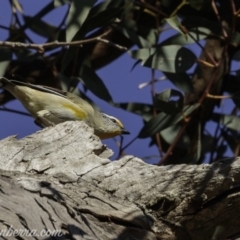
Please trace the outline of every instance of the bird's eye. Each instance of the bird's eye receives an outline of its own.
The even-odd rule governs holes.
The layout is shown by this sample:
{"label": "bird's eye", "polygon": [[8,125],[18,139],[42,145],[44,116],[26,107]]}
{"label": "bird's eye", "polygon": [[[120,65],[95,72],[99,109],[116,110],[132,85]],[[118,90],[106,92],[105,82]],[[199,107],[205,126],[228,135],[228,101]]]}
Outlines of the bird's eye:
{"label": "bird's eye", "polygon": [[116,119],[112,119],[111,118],[112,122],[117,123]]}

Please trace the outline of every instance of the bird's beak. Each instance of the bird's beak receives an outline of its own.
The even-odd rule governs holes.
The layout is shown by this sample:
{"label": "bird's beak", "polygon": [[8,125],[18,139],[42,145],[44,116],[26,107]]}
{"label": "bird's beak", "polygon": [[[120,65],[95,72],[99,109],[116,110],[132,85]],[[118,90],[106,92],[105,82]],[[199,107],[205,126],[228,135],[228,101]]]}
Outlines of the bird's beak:
{"label": "bird's beak", "polygon": [[122,129],[121,135],[122,134],[130,134],[130,132],[125,129]]}

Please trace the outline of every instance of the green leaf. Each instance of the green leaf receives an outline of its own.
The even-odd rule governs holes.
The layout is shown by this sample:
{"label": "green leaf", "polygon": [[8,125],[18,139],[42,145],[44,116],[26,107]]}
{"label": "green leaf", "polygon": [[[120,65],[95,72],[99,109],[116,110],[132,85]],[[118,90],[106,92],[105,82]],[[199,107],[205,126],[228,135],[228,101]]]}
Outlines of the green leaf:
{"label": "green leaf", "polygon": [[[159,110],[165,113],[169,114],[173,114],[177,113],[181,111],[183,106],[183,95],[179,91],[172,89],[168,89],[164,91],[155,95],[154,98],[154,106]],[[172,96],[173,97],[177,97],[180,98],[176,101],[171,101]]]}
{"label": "green leaf", "polygon": [[54,5],[55,7],[59,7],[63,5],[68,4],[72,1],[68,0],[54,0]]}
{"label": "green leaf", "polygon": [[152,43],[150,42],[149,42],[141,36],[134,31],[128,28],[122,28],[121,31],[125,37],[129,38],[129,39],[139,47],[142,48],[148,48],[152,47]]}
{"label": "green leaf", "polygon": [[119,107],[123,109],[132,113],[140,115],[145,121],[149,121],[151,119],[153,111],[153,105],[149,104],[141,103],[129,102],[131,103],[116,103],[112,104],[116,107]]}
{"label": "green leaf", "polygon": [[85,23],[88,29],[88,31],[100,27],[104,27],[102,26],[108,25],[116,19],[121,17],[122,8],[112,8],[104,10],[93,16],[91,16],[91,13]]}
{"label": "green leaf", "polygon": [[86,65],[82,65],[81,69],[80,70],[79,75],[81,79],[89,90],[91,90],[95,95],[104,100],[108,102],[112,102],[112,98],[108,90],[101,79],[95,72],[94,70]]}
{"label": "green leaf", "polygon": [[[219,36],[223,35],[222,34],[222,27],[221,22],[217,21],[211,21],[207,18],[203,16],[195,16],[191,15],[186,17],[182,20],[182,25],[186,27],[188,29],[192,29],[190,30],[197,28],[202,27],[210,30],[210,32],[215,34]],[[205,33],[205,30],[204,31]]]}
{"label": "green leaf", "polygon": [[70,42],[74,37],[81,27],[88,16],[89,12],[93,6],[95,4],[96,0],[73,0],[70,7],[67,20],[67,27],[66,31],[67,35],[67,41]]}
{"label": "green leaf", "polygon": [[187,117],[188,116],[197,108],[199,107],[199,104],[196,103],[196,104],[185,106],[182,112],[180,113],[175,114],[171,115],[167,115],[167,114],[162,112],[155,116],[149,121],[146,124],[141,130],[138,136],[140,138],[145,138],[153,135],[173,125],[174,125],[183,119],[183,116]]}
{"label": "green leaf", "polygon": [[163,19],[173,28],[179,32],[183,34],[184,34],[181,29],[181,24],[177,16],[175,14],[175,16],[168,18]]}
{"label": "green leaf", "polygon": [[197,10],[201,10],[202,7],[204,3],[204,0],[188,0],[188,2],[190,5],[192,7]]}
{"label": "green leaf", "polygon": [[67,91],[75,94],[78,95],[79,91],[78,90],[79,79],[77,78],[69,78],[64,75],[60,73],[58,76],[59,81],[60,79],[61,88],[63,91]]}
{"label": "green leaf", "polygon": [[103,1],[93,7],[90,13],[90,17],[97,15],[102,12],[106,10],[107,9],[117,8],[122,6],[123,3],[124,5],[124,0],[113,0],[115,1],[110,0],[106,0],[104,1]]}
{"label": "green leaf", "polygon": [[193,90],[192,80],[190,78],[188,74],[184,72],[174,73],[163,72],[167,79],[168,79],[177,87],[181,90],[186,93],[192,92]]}
{"label": "green leaf", "polygon": [[240,131],[240,117],[233,115],[226,115],[217,113],[213,113],[212,116],[212,120],[218,123],[219,122],[227,128],[235,131]]}
{"label": "green leaf", "polygon": [[[173,143],[182,127],[180,124],[177,124],[172,126],[168,128],[167,128],[160,133],[164,140],[170,145]],[[188,148],[191,142],[191,140],[187,134],[182,134],[176,145],[179,148],[185,149]]]}
{"label": "green leaf", "polygon": [[239,61],[240,59],[240,50],[239,50],[235,52],[232,58],[232,60],[234,60]]}
{"label": "green leaf", "polygon": [[[41,7],[41,10],[39,12],[35,13],[33,18],[36,19],[40,19],[54,10],[55,8],[53,1],[48,2],[42,9]],[[25,25],[21,27],[23,28],[21,28],[22,30],[27,28],[28,26],[28,24]]]}
{"label": "green leaf", "polygon": [[188,49],[177,45],[172,45],[170,46],[165,46],[158,48],[157,49],[155,53],[150,56],[147,60],[143,61],[143,65],[149,67],[153,69],[157,69],[161,71],[174,73],[183,72],[187,71],[195,63],[196,57],[194,53]]}
{"label": "green leaf", "polygon": [[150,43],[153,45],[156,45],[158,40],[158,33],[156,29],[154,28],[148,28],[144,26],[140,25],[139,27],[138,25],[138,31],[140,35]]}
{"label": "green leaf", "polygon": [[229,75],[227,79],[227,81],[225,81],[225,83],[224,87],[225,91],[231,94],[233,102],[237,105],[236,106],[240,108],[240,77],[238,76]]}
{"label": "green leaf", "polygon": [[[66,91],[74,94],[80,97],[88,102],[95,108],[99,110],[100,110],[89,97],[85,94],[78,88],[79,80],[78,78],[69,78],[61,74],[59,74],[58,78],[60,81],[61,87],[63,91]],[[69,98],[69,95],[68,96]]]}
{"label": "green leaf", "polygon": [[72,46],[73,47],[69,47],[64,53],[64,56],[63,57],[61,67],[62,65],[61,69],[61,73],[64,73],[67,68],[68,67],[70,63],[76,55],[76,54],[80,53],[78,52],[76,47]]}
{"label": "green leaf", "polygon": [[166,72],[174,73],[179,72],[184,72],[188,70],[195,63],[196,57],[193,52],[186,48],[182,47],[178,45],[173,45],[169,46],[164,46],[157,48],[145,48],[138,50],[129,51],[130,56],[136,59],[140,59],[143,61],[143,65],[151,68],[160,70]]}
{"label": "green leaf", "polygon": [[9,48],[0,47],[0,62],[6,61],[10,61],[12,58],[12,50]]}
{"label": "green leaf", "polygon": [[150,56],[156,52],[157,48],[143,48],[139,50],[133,50],[128,52],[132,58],[136,59],[145,60],[149,58],[149,56]]}
{"label": "green leaf", "polygon": [[236,31],[233,33],[233,35],[230,42],[234,47],[238,47],[240,43],[240,33]]}
{"label": "green leaf", "polygon": [[181,119],[174,120],[176,119],[176,116],[172,115],[167,115],[167,114],[162,112],[155,116],[149,121],[146,124],[141,130],[138,136],[140,138],[146,138],[155,134],[160,131],[173,125],[177,122],[181,120]]}
{"label": "green leaf", "polygon": [[207,28],[203,27],[196,27],[189,30],[189,34],[188,35],[178,34],[172,36],[167,39],[160,44],[161,46],[168,45],[183,45],[192,44],[197,42],[208,37],[211,32],[212,31]]}
{"label": "green leaf", "polygon": [[203,153],[212,152],[213,148],[214,150],[216,139],[214,137],[208,134],[203,134],[202,139],[202,144],[201,142],[202,148],[202,155]]}
{"label": "green leaf", "polygon": [[12,58],[12,52],[10,48],[6,48],[0,47],[0,76],[4,76],[6,70]]}
{"label": "green leaf", "polygon": [[133,65],[131,69],[132,72],[136,66],[140,63],[141,63],[141,60],[137,60]]}
{"label": "green leaf", "polygon": [[185,106],[183,112],[184,117],[188,117],[192,112],[200,106],[200,104],[196,103],[194,104]]}
{"label": "green leaf", "polygon": [[238,144],[238,135],[237,137],[232,135],[230,131],[227,131],[223,129],[221,131],[221,135],[223,136],[225,140],[228,144],[228,145],[231,149],[234,153],[235,152],[237,144]]}
{"label": "green leaf", "polygon": [[51,40],[55,40],[55,39],[57,35],[57,27],[54,26],[50,24],[45,22],[42,20],[38,18],[26,16],[24,16],[24,19],[28,26],[31,30],[39,35],[40,35],[47,38]]}

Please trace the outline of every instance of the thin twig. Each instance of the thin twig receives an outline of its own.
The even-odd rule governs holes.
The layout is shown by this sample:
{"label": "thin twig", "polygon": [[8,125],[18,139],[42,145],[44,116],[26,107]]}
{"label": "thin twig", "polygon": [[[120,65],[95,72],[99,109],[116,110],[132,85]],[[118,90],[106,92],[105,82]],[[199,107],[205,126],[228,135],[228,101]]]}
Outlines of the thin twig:
{"label": "thin twig", "polygon": [[122,151],[123,147],[123,143],[124,137],[120,135],[120,142],[116,142],[117,146],[118,144],[119,150],[119,151],[117,159],[119,159],[124,153],[123,149]]}
{"label": "thin twig", "polygon": [[206,96],[206,98],[217,99],[229,99],[233,98],[233,96],[229,96],[217,95],[212,95],[208,93]]}
{"label": "thin twig", "polygon": [[14,113],[21,115],[27,116],[31,117],[31,115],[25,112],[20,111],[16,110],[3,107],[0,107],[0,111],[2,111]]}
{"label": "thin twig", "polygon": [[[207,56],[213,65],[216,67],[217,65],[216,61],[214,59],[208,52],[198,41],[188,30],[187,33],[195,42],[202,50]],[[202,61],[204,60],[199,60]]]}
{"label": "thin twig", "polygon": [[44,51],[44,49],[54,47],[73,46],[77,46],[89,43],[96,42],[102,42],[112,46],[119,49],[120,50],[127,51],[128,49],[127,47],[121,46],[110,41],[102,38],[108,35],[111,30],[110,28],[110,30],[104,33],[97,37],[87,39],[83,40],[76,41],[70,42],[60,42],[56,41],[47,43],[39,44],[34,44],[17,42],[1,41],[0,42],[0,46],[2,46],[12,48],[24,48],[35,49],[39,51]]}
{"label": "thin twig", "polygon": [[168,159],[168,158],[172,153],[176,145],[184,132],[188,124],[188,122],[185,122],[185,123],[182,127],[180,131],[178,133],[172,144],[171,144],[163,158],[160,160],[158,164],[159,166],[165,164]]}
{"label": "thin twig", "polygon": [[[155,77],[155,71],[153,68],[151,71],[151,76],[152,74],[151,79],[152,79],[151,82],[151,92],[153,103],[154,106],[155,87],[155,83],[154,85],[155,81],[154,82]],[[155,138],[157,145],[160,157],[162,158],[163,157],[162,148],[161,144],[160,133],[156,133],[155,136]],[[153,116],[156,116],[157,115],[157,111],[155,107],[153,107]]]}
{"label": "thin twig", "polygon": [[182,0],[182,1],[171,14],[170,17],[171,17],[177,14],[178,11],[185,5],[189,4],[190,3],[186,0]]}
{"label": "thin twig", "polygon": [[233,0],[230,0],[230,3],[232,11],[232,20],[231,33],[231,37],[232,37],[235,31],[236,25],[236,9],[235,4]]}
{"label": "thin twig", "polygon": [[[201,97],[198,102],[200,106],[202,106],[201,105],[209,93],[211,87],[217,74],[218,70],[218,68],[223,60],[224,55],[227,50],[227,46],[225,46],[221,57],[216,64],[216,66],[212,73],[211,77],[207,86]],[[168,159],[168,158],[172,153],[178,142],[192,118],[192,116],[190,116],[187,122],[185,122],[178,134],[174,141],[168,149],[166,153],[163,158],[159,161],[158,165],[162,165],[166,163]]]}
{"label": "thin twig", "polygon": [[136,137],[135,137],[127,144],[123,147],[122,148],[120,153],[119,154],[121,155],[123,151],[131,145],[138,137],[137,135]]}
{"label": "thin twig", "polygon": [[[217,8],[216,4],[214,0],[212,0],[211,4],[212,6],[212,8],[219,22],[220,24],[221,22],[221,18]],[[222,27],[222,32],[224,37],[227,38],[228,36],[228,35],[225,29]]]}
{"label": "thin twig", "polygon": [[140,2],[134,1],[137,6],[137,4],[147,9],[156,13],[158,14],[156,15],[163,15],[164,17],[168,17],[168,15],[166,13],[162,12],[162,10],[161,9],[154,6],[153,6],[145,1],[144,0],[140,0]]}
{"label": "thin twig", "polygon": [[219,13],[217,9],[217,7],[214,1],[215,0],[212,0],[211,4],[212,6],[212,8],[219,22],[221,22],[221,19]]}

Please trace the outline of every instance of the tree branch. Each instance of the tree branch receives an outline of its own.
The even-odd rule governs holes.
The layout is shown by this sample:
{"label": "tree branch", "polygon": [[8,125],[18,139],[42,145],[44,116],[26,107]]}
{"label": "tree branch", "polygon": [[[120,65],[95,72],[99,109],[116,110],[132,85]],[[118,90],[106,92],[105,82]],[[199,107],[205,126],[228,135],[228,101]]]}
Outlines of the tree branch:
{"label": "tree branch", "polygon": [[[16,140],[13,136],[0,141],[1,154],[0,159],[0,212],[0,229],[21,229],[36,230],[38,234],[42,229],[57,230],[63,235],[63,239],[67,239],[79,237],[79,239],[137,239],[141,240],[174,239],[192,239],[196,240],[227,239],[232,236],[239,236],[240,194],[239,188],[240,174],[240,159],[223,160],[210,165],[171,165],[163,167],[148,165],[141,160],[132,156],[126,156],[118,161],[111,162],[108,159],[112,152],[104,146],[87,125],[82,122],[66,122],[53,127],[47,128],[23,139]],[[11,239],[19,239],[14,235]],[[37,235],[34,239],[41,239]]]}
{"label": "tree branch", "polygon": [[108,40],[103,38],[104,37],[109,34],[112,29],[110,29],[110,30],[104,33],[97,37],[90,38],[88,39],[70,42],[60,42],[56,41],[47,43],[38,44],[24,43],[18,42],[0,41],[0,46],[11,48],[25,48],[39,50],[37,51],[43,52],[46,48],[70,46],[81,46],[81,45],[90,43],[95,42],[102,42],[114,47],[118,49],[123,51],[127,51],[129,49],[125,47],[118,44],[116,44]]}

